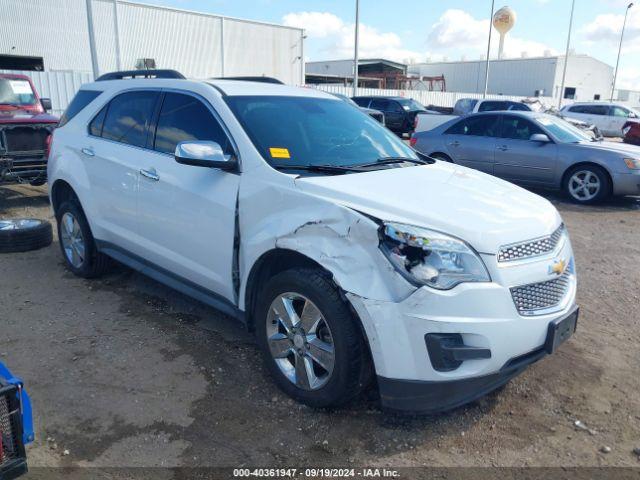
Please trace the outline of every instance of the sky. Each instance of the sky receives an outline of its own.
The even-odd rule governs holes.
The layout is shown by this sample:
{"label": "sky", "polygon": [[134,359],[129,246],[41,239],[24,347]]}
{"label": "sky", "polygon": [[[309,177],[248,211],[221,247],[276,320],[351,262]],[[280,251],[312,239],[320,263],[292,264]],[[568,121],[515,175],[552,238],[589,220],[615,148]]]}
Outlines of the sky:
{"label": "sky", "polygon": [[[360,0],[360,57],[386,58],[403,62],[417,62],[446,60],[477,59],[486,54],[491,0],[406,0],[400,1]],[[307,61],[352,58],[354,41],[355,0],[144,0],[140,2],[300,27],[306,29],[305,56]],[[547,52],[564,55],[572,0],[513,0],[503,3],[497,0],[495,9],[508,5],[516,12],[517,22],[505,39],[505,57],[540,56]],[[615,67],[621,30],[629,0],[576,0],[571,48],[575,53],[588,54]],[[630,9],[618,77],[618,87],[640,90],[640,2]],[[497,55],[498,37],[495,29],[492,41],[492,57]]]}

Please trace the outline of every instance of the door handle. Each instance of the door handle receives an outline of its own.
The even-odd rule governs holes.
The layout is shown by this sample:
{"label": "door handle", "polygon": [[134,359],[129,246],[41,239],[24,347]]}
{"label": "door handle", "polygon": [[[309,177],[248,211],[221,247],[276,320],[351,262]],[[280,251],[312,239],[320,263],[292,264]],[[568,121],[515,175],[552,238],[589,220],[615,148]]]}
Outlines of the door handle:
{"label": "door handle", "polygon": [[93,149],[86,147],[85,147],[81,149],[81,152],[86,155],[91,157],[95,156]]}
{"label": "door handle", "polygon": [[160,178],[155,169],[151,168],[153,169],[148,170],[142,169],[140,170],[140,174],[145,177],[151,180],[155,181],[159,181]]}
{"label": "door handle", "polygon": [[501,145],[503,146],[498,146],[497,149],[503,151],[507,151],[508,149],[509,148],[505,145]]}
{"label": "door handle", "polygon": [[460,142],[456,141],[454,141],[449,144],[449,145],[454,147],[458,147],[460,144]]}

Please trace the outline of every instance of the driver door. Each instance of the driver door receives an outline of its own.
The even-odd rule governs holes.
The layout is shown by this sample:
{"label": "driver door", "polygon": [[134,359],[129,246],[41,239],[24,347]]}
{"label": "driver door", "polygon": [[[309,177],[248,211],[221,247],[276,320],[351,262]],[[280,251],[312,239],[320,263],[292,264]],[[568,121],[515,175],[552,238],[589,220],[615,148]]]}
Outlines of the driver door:
{"label": "driver door", "polygon": [[235,154],[228,136],[212,107],[205,100],[187,93],[163,92],[159,113],[153,127],[146,163],[141,166],[137,215],[140,235],[143,239],[147,260],[167,271],[181,281],[194,284],[235,303],[232,273],[235,226],[235,211],[240,178],[238,173],[180,164],[174,158],[175,147],[180,141],[207,140],[219,143],[225,153]]}

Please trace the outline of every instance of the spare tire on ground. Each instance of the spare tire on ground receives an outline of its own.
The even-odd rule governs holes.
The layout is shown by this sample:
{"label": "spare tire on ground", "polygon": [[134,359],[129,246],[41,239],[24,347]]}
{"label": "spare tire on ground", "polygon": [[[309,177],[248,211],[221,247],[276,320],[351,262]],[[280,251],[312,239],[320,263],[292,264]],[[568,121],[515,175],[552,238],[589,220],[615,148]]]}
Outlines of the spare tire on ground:
{"label": "spare tire on ground", "polygon": [[29,251],[45,247],[51,244],[52,240],[52,227],[50,223],[45,220],[25,218],[20,218],[16,219],[0,219],[0,253],[8,253]]}

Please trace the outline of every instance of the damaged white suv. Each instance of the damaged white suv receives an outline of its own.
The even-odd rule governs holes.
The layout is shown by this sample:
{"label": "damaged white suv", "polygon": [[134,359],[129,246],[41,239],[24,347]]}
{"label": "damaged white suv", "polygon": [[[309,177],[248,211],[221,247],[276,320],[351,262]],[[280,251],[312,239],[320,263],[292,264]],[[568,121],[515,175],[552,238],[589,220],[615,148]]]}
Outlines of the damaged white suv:
{"label": "damaged white suv", "polygon": [[254,330],[267,365],[278,385],[295,399],[315,407],[338,406],[357,396],[367,386],[377,384],[382,406],[396,410],[434,412],[462,405],[500,386],[558,346],[574,332],[577,320],[575,267],[568,234],[556,209],[545,199],[481,172],[419,156],[387,129],[351,105],[320,91],[252,81],[228,80],[192,81],[179,78],[123,79],[117,74],[83,86],[53,139],[48,169],[51,202],[57,219],[60,244],[68,269],[84,278],[98,276],[115,259],[241,320]]}

